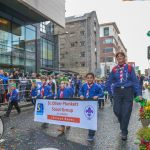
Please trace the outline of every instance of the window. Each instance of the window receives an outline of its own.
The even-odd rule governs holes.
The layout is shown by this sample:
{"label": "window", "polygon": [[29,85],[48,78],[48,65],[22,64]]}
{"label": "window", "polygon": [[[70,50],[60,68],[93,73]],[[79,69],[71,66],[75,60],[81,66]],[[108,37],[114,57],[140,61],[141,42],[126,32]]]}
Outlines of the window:
{"label": "window", "polygon": [[24,68],[21,70],[24,70],[26,72],[35,72],[36,52],[35,53],[36,49],[36,27],[35,27],[31,25],[24,25],[24,22],[20,20],[17,18],[13,18],[13,21],[10,21],[6,19],[4,19],[0,17],[0,63],[4,64],[13,65],[17,67],[18,68]]}
{"label": "window", "polygon": [[109,27],[105,27],[104,30],[104,36],[109,36]]}
{"label": "window", "polygon": [[60,48],[64,49],[63,48],[65,47],[65,43],[60,43]]}
{"label": "window", "polygon": [[47,33],[45,34],[49,33],[53,34],[54,32],[54,23],[53,23],[50,21],[44,21],[46,22],[41,22],[40,25],[40,31],[43,33]]}
{"label": "window", "polygon": [[30,26],[26,26],[25,35],[26,36],[25,40],[26,56],[26,60],[25,58],[26,64],[26,71],[29,72],[35,72],[35,64],[36,66],[35,62],[36,58],[36,52],[35,54],[36,50],[36,29],[33,25],[31,28],[31,25],[29,29],[28,27]]}
{"label": "window", "polygon": [[94,25],[96,28],[97,24],[96,21],[94,21]]}
{"label": "window", "polygon": [[85,41],[81,41],[80,44],[80,46],[85,46]]}
{"label": "window", "polygon": [[108,62],[113,62],[113,57],[106,57],[105,61]]}
{"label": "window", "polygon": [[80,35],[82,36],[85,35],[85,31],[80,31]]}
{"label": "window", "polygon": [[111,38],[107,38],[109,39],[105,39],[103,42],[103,44],[112,44],[113,43],[113,39]]}
{"label": "window", "polygon": [[36,52],[35,51],[35,47],[36,49],[35,42],[36,36],[36,32],[30,29],[26,28],[26,35],[25,46],[28,51]]}
{"label": "window", "polygon": [[75,45],[75,43],[73,41],[71,44],[71,47],[74,47]]}
{"label": "window", "polygon": [[105,53],[113,52],[113,48],[104,48],[103,51]]}
{"label": "window", "polygon": [[69,22],[71,23],[67,23],[70,25],[74,25],[74,22]]}
{"label": "window", "polygon": [[74,36],[75,34],[75,32],[70,32],[70,36]]}
{"label": "window", "polygon": [[78,45],[78,44],[77,40],[76,42],[72,42],[71,45],[71,47],[74,47]]}
{"label": "window", "polygon": [[75,26],[75,22],[70,22],[66,24],[70,27],[68,28],[74,28]]}
{"label": "window", "polygon": [[50,42],[52,41],[46,40],[48,39],[41,38],[41,63],[42,67],[54,67],[51,65],[53,65],[52,61],[53,63],[53,55],[54,45]]}
{"label": "window", "polygon": [[85,20],[81,20],[80,22],[81,26],[85,26]]}
{"label": "window", "polygon": [[96,35],[96,31],[94,31],[94,33],[95,39],[97,36]]}
{"label": "window", "polygon": [[85,63],[83,62],[81,62],[81,67],[85,67]]}
{"label": "window", "polygon": [[12,35],[13,33],[12,40],[12,45],[14,48],[18,48],[24,50],[25,48],[25,28],[22,26],[18,24],[12,23]]}
{"label": "window", "polygon": [[81,52],[80,55],[80,57],[85,57],[85,52]]}
{"label": "window", "polygon": [[0,50],[7,51],[7,47],[6,49],[7,46],[11,46],[11,25],[10,21],[6,20],[2,18],[0,18],[0,44],[2,48],[2,45],[4,49],[1,49],[0,47]]}
{"label": "window", "polygon": [[11,33],[11,22],[8,20],[4,19],[0,17],[0,63],[3,64],[10,64],[11,62],[11,40],[12,42]]}
{"label": "window", "polygon": [[64,68],[66,66],[64,65],[66,64],[62,63],[61,62],[60,67]]}
{"label": "window", "polygon": [[65,57],[64,53],[63,55],[62,53],[60,56],[60,59],[64,59]]}

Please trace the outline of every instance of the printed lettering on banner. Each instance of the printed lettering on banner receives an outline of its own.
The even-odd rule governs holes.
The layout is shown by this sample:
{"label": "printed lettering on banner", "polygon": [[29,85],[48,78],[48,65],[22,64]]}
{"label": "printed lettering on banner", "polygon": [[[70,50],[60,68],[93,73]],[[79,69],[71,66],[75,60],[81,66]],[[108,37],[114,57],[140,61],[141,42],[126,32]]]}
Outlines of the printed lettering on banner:
{"label": "printed lettering on banner", "polygon": [[80,101],[70,100],[49,100],[37,99],[36,102],[35,112],[34,121],[60,125],[70,126],[88,129],[95,130],[97,130],[97,101],[90,100],[88,101],[84,101],[78,100]]}

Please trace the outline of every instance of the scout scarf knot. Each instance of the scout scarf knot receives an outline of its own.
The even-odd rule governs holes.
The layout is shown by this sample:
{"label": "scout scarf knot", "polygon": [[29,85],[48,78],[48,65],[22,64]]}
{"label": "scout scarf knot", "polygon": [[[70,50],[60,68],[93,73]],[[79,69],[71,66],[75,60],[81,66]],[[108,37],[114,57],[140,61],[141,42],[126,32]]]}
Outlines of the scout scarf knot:
{"label": "scout scarf knot", "polygon": [[120,65],[122,66],[118,65],[118,69],[120,74],[120,81],[122,84],[123,78],[123,71],[126,65],[125,63],[124,65]]}
{"label": "scout scarf knot", "polygon": [[41,91],[41,95],[44,96],[44,86],[46,86],[46,82],[44,83],[43,83]]}
{"label": "scout scarf knot", "polygon": [[89,97],[90,90],[94,83],[88,84],[90,83],[87,83],[87,87],[88,87],[86,95],[86,98],[90,98]]}
{"label": "scout scarf knot", "polygon": [[64,89],[60,88],[60,98],[64,98]]}

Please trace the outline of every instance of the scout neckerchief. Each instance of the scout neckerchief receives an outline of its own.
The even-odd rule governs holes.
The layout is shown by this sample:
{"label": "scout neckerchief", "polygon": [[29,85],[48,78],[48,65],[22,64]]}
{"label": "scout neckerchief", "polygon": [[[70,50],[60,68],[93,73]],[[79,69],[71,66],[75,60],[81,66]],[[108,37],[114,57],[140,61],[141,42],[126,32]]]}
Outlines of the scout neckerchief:
{"label": "scout neckerchief", "polygon": [[46,85],[46,81],[45,83],[43,83],[42,87],[41,92],[42,98],[44,95],[44,86]]}
{"label": "scout neckerchief", "polygon": [[64,88],[60,88],[60,98],[64,98]]}
{"label": "scout neckerchief", "polygon": [[88,87],[86,95],[86,98],[90,98],[89,97],[90,90],[94,83],[88,84],[90,83],[87,83],[87,87]]}
{"label": "scout neckerchief", "polygon": [[140,80],[140,75],[138,75],[138,79]]}
{"label": "scout neckerchief", "polygon": [[120,66],[119,64],[118,67],[120,75],[120,81],[122,84],[123,78],[123,71],[126,65],[126,64]]}

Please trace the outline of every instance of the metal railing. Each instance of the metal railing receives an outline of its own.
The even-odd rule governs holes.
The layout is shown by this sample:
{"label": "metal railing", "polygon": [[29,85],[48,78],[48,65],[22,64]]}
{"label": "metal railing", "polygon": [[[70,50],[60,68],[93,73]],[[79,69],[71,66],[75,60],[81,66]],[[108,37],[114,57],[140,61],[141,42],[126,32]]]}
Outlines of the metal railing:
{"label": "metal railing", "polygon": [[7,103],[8,101],[7,93],[10,93],[11,91],[11,85],[15,83],[16,85],[16,89],[18,93],[18,101],[30,101],[31,99],[31,93],[30,95],[31,91],[30,93],[31,89],[31,81],[33,80],[29,79],[20,79],[22,80],[16,79],[9,79],[7,83],[8,84],[0,84],[0,104]]}

